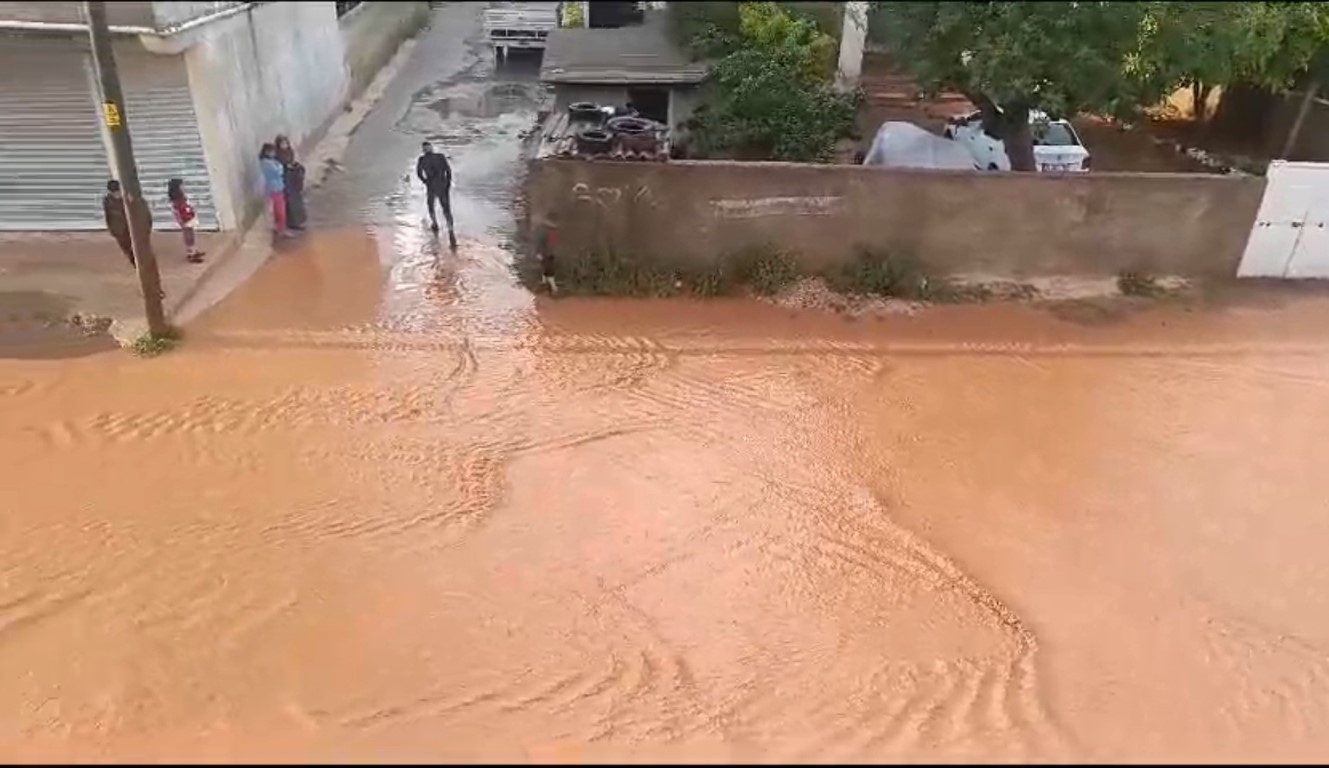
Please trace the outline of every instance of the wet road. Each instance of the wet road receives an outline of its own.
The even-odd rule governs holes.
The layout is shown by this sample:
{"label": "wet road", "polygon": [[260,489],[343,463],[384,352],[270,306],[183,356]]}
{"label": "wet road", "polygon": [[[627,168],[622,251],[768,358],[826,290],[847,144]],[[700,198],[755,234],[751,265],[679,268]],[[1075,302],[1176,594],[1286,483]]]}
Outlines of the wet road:
{"label": "wet road", "polygon": [[[349,150],[343,171],[311,200],[319,226],[193,327],[182,350],[151,362],[114,354],[59,361],[0,360],[0,465],[6,490],[0,536],[0,753],[11,759],[488,760],[1323,759],[1329,752],[1329,484],[1323,480],[1323,437],[1329,430],[1329,302],[1311,297],[1194,308],[1164,306],[1088,326],[1029,307],[963,307],[859,323],[742,302],[544,302],[518,287],[508,267],[520,134],[533,116],[535,92],[526,74],[499,74],[457,39],[478,32],[476,6],[449,5]],[[461,248],[449,254],[423,229],[421,192],[406,179],[422,134],[454,149]]]}

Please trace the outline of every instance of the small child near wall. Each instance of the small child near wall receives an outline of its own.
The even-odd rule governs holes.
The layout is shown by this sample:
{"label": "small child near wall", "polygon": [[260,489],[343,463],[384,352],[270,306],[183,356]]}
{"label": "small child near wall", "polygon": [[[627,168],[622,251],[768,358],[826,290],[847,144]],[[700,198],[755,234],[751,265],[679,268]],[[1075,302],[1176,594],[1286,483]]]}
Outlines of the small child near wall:
{"label": "small child near wall", "polygon": [[548,288],[551,295],[557,294],[555,251],[557,245],[558,233],[555,215],[551,214],[541,222],[536,231],[536,251],[540,260],[541,270],[541,283]]}
{"label": "small child near wall", "polygon": [[176,178],[168,180],[167,189],[167,195],[172,207],[174,217],[180,228],[186,249],[186,259],[191,263],[201,263],[205,254],[196,247],[196,213],[183,189],[183,180]]}

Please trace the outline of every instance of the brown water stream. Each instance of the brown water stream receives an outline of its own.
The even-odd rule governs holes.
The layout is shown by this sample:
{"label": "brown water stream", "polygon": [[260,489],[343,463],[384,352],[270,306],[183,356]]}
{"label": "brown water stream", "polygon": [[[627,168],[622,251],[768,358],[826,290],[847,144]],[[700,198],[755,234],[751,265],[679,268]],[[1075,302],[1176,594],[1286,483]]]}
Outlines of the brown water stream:
{"label": "brown water stream", "polygon": [[[200,323],[182,351],[150,362],[113,354],[72,361],[0,361],[0,456],[7,502],[0,526],[0,721],[0,752],[18,759],[1012,759],[1314,759],[1329,747],[1329,569],[1323,556],[1329,501],[1319,450],[1329,423],[1329,348],[1317,338],[1329,305],[1304,300],[1279,308],[1150,311],[1108,326],[1079,326],[1024,307],[963,308],[860,323],[744,303],[535,302],[477,244],[437,256],[402,233],[317,233]],[[407,253],[384,274],[382,253]]]}

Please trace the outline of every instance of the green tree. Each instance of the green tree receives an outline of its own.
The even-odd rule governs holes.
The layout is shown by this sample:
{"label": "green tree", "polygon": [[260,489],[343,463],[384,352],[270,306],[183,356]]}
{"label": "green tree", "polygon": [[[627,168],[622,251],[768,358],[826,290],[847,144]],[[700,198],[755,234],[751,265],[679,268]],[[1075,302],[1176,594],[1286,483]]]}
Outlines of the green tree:
{"label": "green tree", "polygon": [[1210,88],[1244,81],[1275,90],[1286,90],[1329,41],[1329,4],[1306,2],[1011,2],[991,3],[903,2],[880,4],[873,15],[874,37],[884,40],[925,90],[951,89],[963,93],[982,110],[987,131],[1005,142],[1014,170],[1034,170],[1028,111],[1038,107],[1058,117],[1086,112],[1124,117],[1154,105],[1177,88],[1192,84],[1201,103]]}
{"label": "green tree", "polygon": [[680,45],[688,47],[696,57],[722,56],[732,52],[738,44],[740,19],[738,2],[707,2],[699,0],[673,0],[666,5],[667,17],[673,38]]}
{"label": "green tree", "polygon": [[820,31],[813,20],[794,16],[773,2],[740,3],[737,34],[729,34],[714,26],[696,34],[701,44],[729,52],[712,65],[712,87],[707,106],[699,112],[694,125],[694,137],[703,154],[738,154],[753,157],[793,161],[825,160],[852,124],[856,109],[855,98],[837,93],[829,86],[838,47],[834,39]]}
{"label": "green tree", "polygon": [[[672,34],[677,43],[691,48],[695,54],[706,56],[719,56],[731,53],[741,45],[740,25],[741,21],[740,7],[745,3],[716,0],[672,0],[665,6]],[[834,40],[838,40],[843,13],[843,4],[838,2],[775,2],[774,5],[794,18],[812,22],[816,28]]]}
{"label": "green tree", "polygon": [[935,93],[946,88],[966,95],[982,112],[986,131],[1005,142],[1013,170],[1035,171],[1029,112],[1039,108],[1056,117],[1084,112],[1123,114],[1142,104],[1155,104],[1164,92],[1159,82],[1133,76],[1147,4],[1130,2],[899,2],[880,5],[872,21],[884,27],[879,34],[924,91]]}
{"label": "green tree", "polygon": [[1213,88],[1244,82],[1276,92],[1286,91],[1329,40],[1329,4],[1314,3],[1236,2],[1147,2],[1136,75],[1165,88],[1190,87],[1196,106],[1196,120],[1205,121],[1204,103]]}

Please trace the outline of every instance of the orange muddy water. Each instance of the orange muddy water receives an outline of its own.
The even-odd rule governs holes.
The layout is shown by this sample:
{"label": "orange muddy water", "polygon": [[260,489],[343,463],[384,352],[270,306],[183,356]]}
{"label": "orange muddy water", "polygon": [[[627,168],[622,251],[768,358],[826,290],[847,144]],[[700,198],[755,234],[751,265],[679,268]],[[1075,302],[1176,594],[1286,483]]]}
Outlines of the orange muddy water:
{"label": "orange muddy water", "polygon": [[[0,359],[0,757],[11,760],[757,760],[1323,760],[1329,757],[1329,338],[1329,300],[1257,291],[1212,304],[955,307],[860,321],[742,301],[602,302],[536,299],[513,280],[508,247],[521,134],[535,119],[534,72],[491,72],[476,3],[445,4],[381,105],[357,132],[339,172],[311,198],[314,231],[284,247],[248,284],[188,327],[182,348],[152,361],[114,352],[62,360]],[[461,247],[451,254],[422,227],[423,201],[409,174],[422,135],[451,155]]]}
{"label": "orange muddy water", "polygon": [[1272,305],[1150,309],[1088,326],[1024,306],[936,309],[911,318],[854,321],[742,302],[546,302],[513,285],[503,252],[469,241],[454,255],[406,227],[314,233],[196,325],[182,350],[149,362],[114,353],[75,360],[0,360],[0,455],[6,499],[0,537],[0,750],[10,759],[478,759],[489,760],[1314,759],[1329,756],[1329,492],[1322,451],[1329,428],[1329,302],[1301,298]]}

